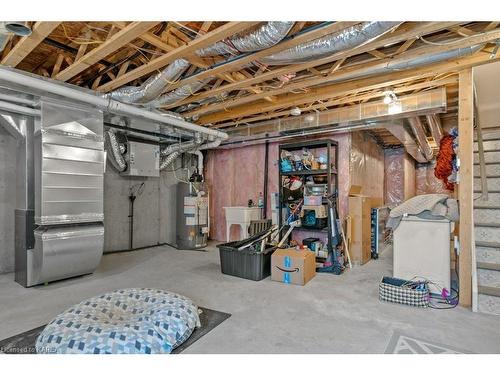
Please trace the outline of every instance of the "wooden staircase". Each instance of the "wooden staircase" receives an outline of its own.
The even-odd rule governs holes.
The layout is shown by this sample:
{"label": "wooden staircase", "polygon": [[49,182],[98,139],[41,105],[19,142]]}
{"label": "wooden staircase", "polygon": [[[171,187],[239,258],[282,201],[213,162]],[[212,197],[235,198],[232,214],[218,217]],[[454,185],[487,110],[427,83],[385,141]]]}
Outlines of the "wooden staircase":
{"label": "wooden staircase", "polygon": [[500,315],[500,128],[483,129],[483,148],[487,187],[487,199],[482,187],[480,161],[477,139],[475,142],[474,149],[474,216],[477,276],[477,310],[481,312]]}

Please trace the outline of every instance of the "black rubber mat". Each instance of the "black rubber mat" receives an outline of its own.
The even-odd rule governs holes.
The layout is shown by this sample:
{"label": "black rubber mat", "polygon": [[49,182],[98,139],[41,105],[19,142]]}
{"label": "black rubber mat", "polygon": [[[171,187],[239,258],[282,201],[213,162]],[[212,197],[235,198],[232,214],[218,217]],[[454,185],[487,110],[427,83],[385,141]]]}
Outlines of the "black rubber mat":
{"label": "black rubber mat", "polygon": [[[199,339],[211,331],[231,316],[230,314],[202,307],[198,307],[203,311],[200,316],[201,327],[195,329],[190,337],[182,344],[173,350],[171,354],[177,354],[181,353]],[[0,341],[0,352],[7,354],[36,354],[35,345],[37,338],[46,325],[41,326]]]}

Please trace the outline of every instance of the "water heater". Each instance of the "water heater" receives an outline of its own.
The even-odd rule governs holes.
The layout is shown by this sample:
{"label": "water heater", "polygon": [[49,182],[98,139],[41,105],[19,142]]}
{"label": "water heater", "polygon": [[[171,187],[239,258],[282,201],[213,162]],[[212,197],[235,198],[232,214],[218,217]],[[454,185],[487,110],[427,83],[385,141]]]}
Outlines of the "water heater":
{"label": "water heater", "polygon": [[209,218],[208,211],[209,203],[208,190],[205,183],[199,182],[191,182],[187,183],[181,182],[177,184],[177,216],[176,244],[178,249],[195,250],[206,247],[209,230]]}

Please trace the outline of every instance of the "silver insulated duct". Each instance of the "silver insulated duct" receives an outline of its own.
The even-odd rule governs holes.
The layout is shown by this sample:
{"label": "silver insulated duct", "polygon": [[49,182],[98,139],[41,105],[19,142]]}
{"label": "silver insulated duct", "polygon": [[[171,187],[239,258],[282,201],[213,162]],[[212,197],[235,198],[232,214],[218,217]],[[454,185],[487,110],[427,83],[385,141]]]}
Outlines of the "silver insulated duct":
{"label": "silver insulated duct", "polygon": [[368,22],[352,26],[340,32],[331,34],[277,53],[267,57],[261,58],[261,62],[268,65],[281,65],[305,62],[314,60],[365,44],[390,31],[401,24],[403,22]]}
{"label": "silver insulated duct", "polygon": [[173,91],[169,92],[146,104],[146,107],[153,108],[159,108],[163,106],[173,104],[186,98],[192,95],[201,89],[204,85],[210,81],[210,79],[200,81],[196,81],[180,87]]}
{"label": "silver insulated duct", "polygon": [[218,42],[211,46],[196,51],[196,54],[201,57],[221,55],[229,54],[234,55],[241,53],[259,51],[273,46],[282,40],[288,33],[295,22],[271,21],[273,22],[267,22],[252,31],[241,34],[231,37],[226,40]]}
{"label": "silver insulated duct", "polygon": [[155,99],[162,93],[167,86],[180,77],[180,76],[188,67],[190,65],[188,61],[183,59],[177,59],[160,72],[150,77],[140,86],[127,86],[116,90],[103,96],[126,103],[146,103]]}
{"label": "silver insulated duct", "polygon": [[109,157],[108,158],[113,166],[118,172],[122,172],[126,170],[127,165],[122,155],[124,152],[124,145],[119,144],[116,137],[115,133],[109,130],[105,132],[105,144],[106,148],[109,152]]}

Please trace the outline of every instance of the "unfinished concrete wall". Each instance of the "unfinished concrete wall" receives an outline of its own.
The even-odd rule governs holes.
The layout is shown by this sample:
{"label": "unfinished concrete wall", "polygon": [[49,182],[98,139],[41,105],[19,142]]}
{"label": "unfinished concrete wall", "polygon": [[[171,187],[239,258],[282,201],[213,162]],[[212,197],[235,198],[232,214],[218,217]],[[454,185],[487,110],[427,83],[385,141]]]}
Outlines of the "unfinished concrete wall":
{"label": "unfinished concrete wall", "polygon": [[[161,178],[122,177],[108,164],[104,178],[105,252],[125,250],[129,249],[129,201],[128,197],[130,187],[145,181],[145,187],[143,192],[135,201],[134,247],[137,248],[175,241],[175,194],[177,181],[172,171],[161,172]],[[2,240],[0,244],[0,273],[13,272],[14,268],[14,214],[16,198],[16,140],[0,127],[0,236]],[[175,168],[179,168],[180,160],[178,160]],[[181,169],[178,174],[184,176]]]}
{"label": "unfinished concrete wall", "polygon": [[[259,192],[263,192],[264,176],[265,144],[259,144],[227,149],[209,150],[207,157],[206,174],[206,180],[209,185],[211,194],[210,213],[211,227],[210,238],[221,241],[226,241],[226,228],[225,215],[223,207],[228,206],[246,206],[250,198],[257,203]],[[309,140],[323,138],[335,139],[339,144],[339,185],[340,205],[339,210],[343,216],[347,211],[347,197],[349,182],[348,174],[349,168],[349,158],[350,134],[343,134],[325,135],[306,138]],[[271,194],[278,191],[278,178],[279,142],[271,142],[269,146],[268,177],[268,197],[267,210],[268,218],[271,218]],[[298,142],[306,140],[302,138],[297,138],[286,142]],[[236,238],[237,227],[233,227],[231,234]]]}
{"label": "unfinished concrete wall", "polygon": [[[136,199],[134,205],[134,235],[133,244],[134,248],[153,246],[164,243],[175,243],[176,220],[175,215],[175,199],[177,181],[171,170],[161,172],[160,178],[148,177],[122,177],[115,170],[108,166],[104,180],[105,241],[105,252],[127,250],[129,246],[129,237],[130,231],[129,220],[129,197],[130,189],[144,182],[143,192]],[[181,161],[179,158],[176,163],[175,168],[179,168]],[[183,171],[176,171],[180,176],[185,177]]]}
{"label": "unfinished concrete wall", "polygon": [[17,143],[15,139],[0,127],[0,240],[0,273],[12,272],[14,269],[14,213],[16,201],[16,149]]}

